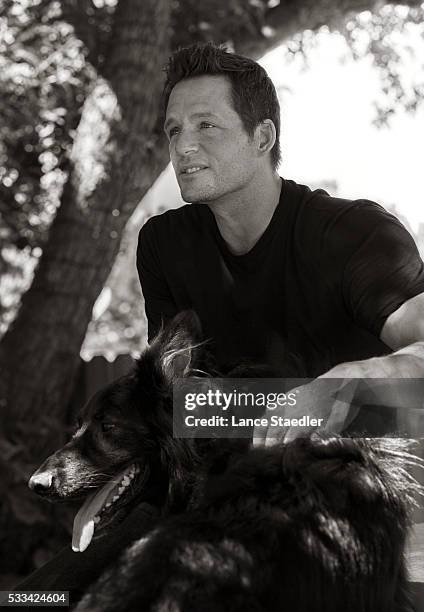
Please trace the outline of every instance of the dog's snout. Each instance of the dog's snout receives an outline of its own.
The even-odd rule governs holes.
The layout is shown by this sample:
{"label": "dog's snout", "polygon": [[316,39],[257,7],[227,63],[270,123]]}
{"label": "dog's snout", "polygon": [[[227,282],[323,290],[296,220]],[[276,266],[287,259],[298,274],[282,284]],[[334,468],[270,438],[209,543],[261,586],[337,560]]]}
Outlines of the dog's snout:
{"label": "dog's snout", "polygon": [[44,495],[48,493],[51,489],[53,480],[53,476],[52,472],[45,471],[40,473],[38,472],[34,473],[31,477],[28,483],[29,488],[39,495]]}

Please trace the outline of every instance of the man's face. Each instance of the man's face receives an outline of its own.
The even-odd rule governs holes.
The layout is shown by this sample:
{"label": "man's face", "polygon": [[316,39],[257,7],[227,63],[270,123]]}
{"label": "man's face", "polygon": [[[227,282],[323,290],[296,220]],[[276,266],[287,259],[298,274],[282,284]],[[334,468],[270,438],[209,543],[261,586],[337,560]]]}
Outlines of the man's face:
{"label": "man's face", "polygon": [[233,107],[231,99],[231,85],[225,76],[206,75],[180,81],[173,89],[170,96],[166,114],[165,131],[169,140],[170,155],[183,199],[188,202],[213,202],[229,194],[242,190],[250,183],[259,163],[254,142],[247,134],[239,116]]}

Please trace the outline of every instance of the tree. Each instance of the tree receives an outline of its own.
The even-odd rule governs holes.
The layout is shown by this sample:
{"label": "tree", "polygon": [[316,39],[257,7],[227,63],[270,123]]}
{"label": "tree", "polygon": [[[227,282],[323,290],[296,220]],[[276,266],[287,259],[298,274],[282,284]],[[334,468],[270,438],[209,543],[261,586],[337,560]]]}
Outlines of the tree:
{"label": "tree", "polygon": [[[43,77],[37,81],[25,82],[25,75],[8,82],[7,99],[11,104],[0,118],[10,163],[0,190],[0,209],[8,241],[21,249],[43,249],[31,288],[24,294],[19,312],[0,343],[0,401],[4,438],[2,445],[6,458],[14,459],[12,472],[0,463],[7,500],[0,519],[13,539],[17,537],[13,515],[18,512],[20,521],[34,521],[32,511],[21,510],[31,503],[25,489],[24,475],[57,444],[78,361],[79,352],[92,312],[92,307],[110,271],[119,246],[119,240],[129,216],[168,162],[167,147],[162,131],[162,112],[159,104],[163,70],[169,50],[201,39],[230,43],[237,51],[256,57],[285,40],[292,39],[292,50],[302,52],[307,40],[305,33],[324,26],[343,29],[355,48],[354,28],[345,24],[349,16],[381,5],[374,0],[346,0],[342,3],[306,0],[206,0],[200,4],[197,0],[142,0],[101,1],[69,0],[62,3],[47,0],[29,3],[7,0],[0,5],[0,17],[6,21],[21,55],[10,58],[10,65],[32,62]],[[375,43],[375,20],[386,23],[381,13],[362,24],[362,31],[371,33],[369,45],[387,75],[396,78],[396,56],[384,59],[384,30],[380,27],[380,49]],[[68,76],[59,87],[49,89],[48,78],[55,64],[54,49],[60,50],[62,63],[69,55]],[[397,24],[420,22],[423,12],[418,1],[404,1],[405,16]],[[48,184],[41,182],[50,159],[49,172],[58,171],[57,201],[50,197]],[[19,86],[33,95],[34,116],[27,116],[28,105],[19,92]],[[43,221],[37,225],[27,222],[35,208]],[[398,96],[388,107],[401,103],[402,84],[399,78]],[[384,8],[390,17],[396,9],[388,2]],[[31,128],[16,139],[24,123]],[[44,116],[41,133],[35,117]],[[414,101],[423,97],[418,84]],[[75,53],[83,59],[76,69]]]}

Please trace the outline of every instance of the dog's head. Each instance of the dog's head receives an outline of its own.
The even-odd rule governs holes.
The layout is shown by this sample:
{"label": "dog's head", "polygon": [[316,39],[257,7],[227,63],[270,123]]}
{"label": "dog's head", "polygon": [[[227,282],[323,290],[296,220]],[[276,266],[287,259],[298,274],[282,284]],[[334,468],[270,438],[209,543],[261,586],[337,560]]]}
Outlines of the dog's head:
{"label": "dog's head", "polygon": [[160,333],[135,364],[134,370],[96,393],[79,413],[77,430],[68,443],[48,458],[30,478],[29,485],[34,492],[52,501],[67,501],[80,498],[85,500],[74,521],[73,549],[83,551],[90,543],[94,530],[107,527],[124,517],[137,499],[153,483],[162,483],[165,495],[170,480],[177,477],[181,480],[185,470],[190,471],[197,460],[195,449],[190,441],[175,441],[172,436],[172,384],[175,378],[198,375],[206,360],[206,350],[200,340],[200,325],[194,312],[185,312],[176,316]]}

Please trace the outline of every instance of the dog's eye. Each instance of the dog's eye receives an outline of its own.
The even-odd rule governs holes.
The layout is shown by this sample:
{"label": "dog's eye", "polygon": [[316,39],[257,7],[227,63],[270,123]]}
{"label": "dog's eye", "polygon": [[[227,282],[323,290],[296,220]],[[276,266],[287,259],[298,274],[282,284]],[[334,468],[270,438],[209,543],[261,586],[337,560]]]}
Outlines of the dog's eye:
{"label": "dog's eye", "polygon": [[102,432],[108,432],[114,429],[115,428],[115,424],[111,423],[103,423],[102,422],[101,427]]}

